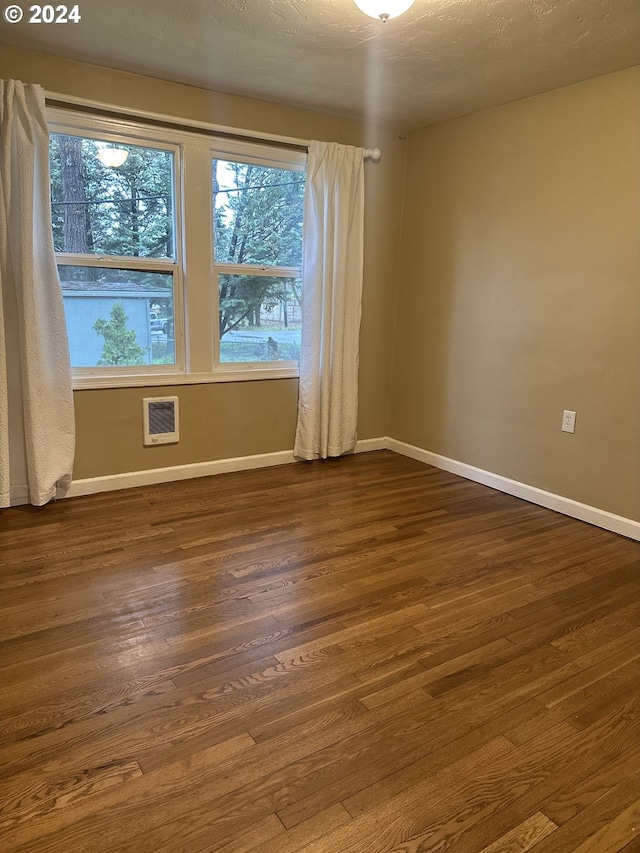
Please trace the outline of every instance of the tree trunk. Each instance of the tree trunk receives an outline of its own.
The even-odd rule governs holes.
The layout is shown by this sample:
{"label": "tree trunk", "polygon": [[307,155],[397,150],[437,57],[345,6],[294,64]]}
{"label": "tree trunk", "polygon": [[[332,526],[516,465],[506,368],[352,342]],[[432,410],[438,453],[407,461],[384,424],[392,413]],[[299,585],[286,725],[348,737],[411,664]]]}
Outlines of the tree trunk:
{"label": "tree trunk", "polygon": [[88,239],[91,233],[86,201],[82,155],[82,139],[78,137],[59,136],[58,140],[61,169],[62,198],[63,202],[63,225],[64,251],[70,253],[77,253],[86,254],[88,250]]}
{"label": "tree trunk", "polygon": [[[250,185],[253,173],[253,167],[249,165],[245,174],[242,185],[243,186],[239,186],[239,203],[235,215],[232,235],[229,246],[229,262],[242,263],[244,260],[244,251],[246,239],[243,234],[244,230],[244,215],[248,200],[244,192]],[[240,246],[237,244],[242,235]]]}
{"label": "tree trunk", "polygon": [[140,256],[140,239],[138,217],[138,194],[137,179],[135,173],[130,176],[130,188],[131,196],[130,201],[131,223],[132,255],[136,257]]}
{"label": "tree trunk", "polygon": [[283,299],[282,301],[283,305],[284,323],[284,327],[288,329],[288,316],[287,293],[287,284],[286,279],[283,282]]}
{"label": "tree trunk", "polygon": [[172,195],[170,192],[165,196],[166,208],[166,223],[165,227],[166,253],[166,257],[170,258],[174,258],[173,238],[173,200]]}

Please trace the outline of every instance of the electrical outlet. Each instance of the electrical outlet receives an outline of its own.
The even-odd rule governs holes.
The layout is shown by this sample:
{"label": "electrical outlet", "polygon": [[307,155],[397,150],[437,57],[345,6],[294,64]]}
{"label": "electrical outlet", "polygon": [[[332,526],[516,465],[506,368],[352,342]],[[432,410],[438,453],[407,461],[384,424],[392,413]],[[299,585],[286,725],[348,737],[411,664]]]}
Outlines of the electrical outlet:
{"label": "electrical outlet", "polygon": [[570,433],[575,433],[575,428],[576,412],[572,411],[564,410],[563,414],[562,427],[562,431]]}

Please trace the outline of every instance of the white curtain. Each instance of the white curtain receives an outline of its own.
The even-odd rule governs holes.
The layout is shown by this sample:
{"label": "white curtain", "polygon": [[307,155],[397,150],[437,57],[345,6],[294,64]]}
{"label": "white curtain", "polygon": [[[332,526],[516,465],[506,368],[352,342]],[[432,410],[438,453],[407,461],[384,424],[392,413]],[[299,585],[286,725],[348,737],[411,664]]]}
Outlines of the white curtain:
{"label": "white curtain", "polygon": [[357,441],[359,336],[363,271],[364,149],[314,141],[309,145],[304,212],[302,323],[298,416],[294,453],[299,458],[308,460],[336,456],[353,451]]}
{"label": "white curtain", "polygon": [[0,506],[29,502],[38,506],[65,492],[70,486],[75,444],[73,404],[68,344],[62,297],[55,260],[50,216],[49,137],[45,116],[44,90],[40,87],[9,80],[0,83]]}

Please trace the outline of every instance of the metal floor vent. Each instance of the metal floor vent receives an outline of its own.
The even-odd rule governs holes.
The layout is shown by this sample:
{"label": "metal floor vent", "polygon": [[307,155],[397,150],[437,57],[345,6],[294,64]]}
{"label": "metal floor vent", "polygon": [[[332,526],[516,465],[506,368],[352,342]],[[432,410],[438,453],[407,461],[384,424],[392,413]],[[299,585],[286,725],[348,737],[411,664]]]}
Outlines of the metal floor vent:
{"label": "metal floor vent", "polygon": [[169,397],[143,398],[143,445],[154,445],[179,442],[179,422],[178,399],[177,395]]}

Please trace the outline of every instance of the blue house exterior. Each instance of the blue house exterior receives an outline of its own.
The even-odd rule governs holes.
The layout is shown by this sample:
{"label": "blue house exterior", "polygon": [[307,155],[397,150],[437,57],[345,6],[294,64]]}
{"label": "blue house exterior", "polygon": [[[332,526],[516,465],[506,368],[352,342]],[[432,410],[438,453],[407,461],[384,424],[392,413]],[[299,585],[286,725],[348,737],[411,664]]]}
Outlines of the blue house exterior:
{"label": "blue house exterior", "polygon": [[61,286],[69,339],[70,354],[72,367],[96,367],[102,356],[104,339],[93,327],[98,319],[109,320],[114,306],[119,303],[123,306],[127,317],[127,328],[135,332],[136,341],[143,351],[146,364],[152,364],[152,333],[150,325],[150,313],[153,305],[159,299],[166,299],[169,294],[166,290],[148,290],[135,283],[73,282],[62,281]]}

